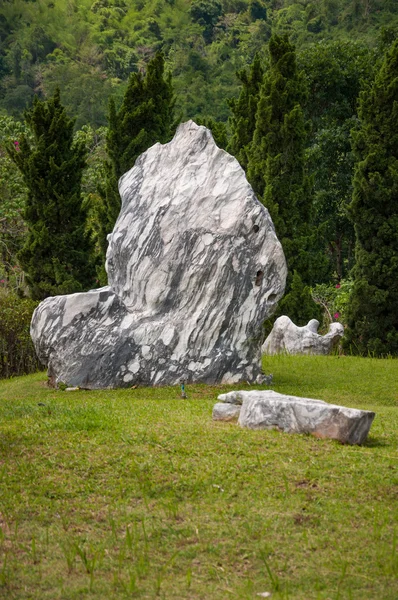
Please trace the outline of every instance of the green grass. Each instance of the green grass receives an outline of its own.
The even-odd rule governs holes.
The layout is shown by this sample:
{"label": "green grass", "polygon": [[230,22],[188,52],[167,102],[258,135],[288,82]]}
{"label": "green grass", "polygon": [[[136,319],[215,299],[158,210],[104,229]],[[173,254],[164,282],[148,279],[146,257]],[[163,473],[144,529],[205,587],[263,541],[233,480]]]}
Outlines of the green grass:
{"label": "green grass", "polygon": [[62,392],[46,388],[42,374],[0,382],[0,598],[45,600],[95,598],[100,599],[149,598],[186,599],[256,599],[261,592],[272,592],[272,599],[371,600],[397,600],[398,589],[398,361],[339,357],[279,357],[266,358],[265,371],[274,373],[274,390],[377,411],[368,441],[361,447],[343,446],[333,441],[269,431],[241,430],[237,425],[213,422],[210,414],[217,395],[228,387],[187,386],[188,400],[179,399],[179,388],[147,388],[126,390]]}

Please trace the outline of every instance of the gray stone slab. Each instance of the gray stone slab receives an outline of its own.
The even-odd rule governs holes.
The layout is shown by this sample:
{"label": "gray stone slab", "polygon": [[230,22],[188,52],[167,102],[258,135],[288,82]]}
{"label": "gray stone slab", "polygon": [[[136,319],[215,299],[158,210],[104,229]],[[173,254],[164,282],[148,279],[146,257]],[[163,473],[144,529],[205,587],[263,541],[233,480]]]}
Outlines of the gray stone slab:
{"label": "gray stone slab", "polygon": [[[375,416],[374,412],[349,408],[327,403],[321,400],[285,395],[269,390],[255,391],[239,391],[219,396],[219,400],[224,400],[225,406],[233,406],[233,396],[242,403],[238,422],[240,426],[252,429],[277,429],[290,433],[309,433],[321,438],[335,439],[343,443],[352,444],[361,444],[365,441]],[[225,396],[229,396],[227,404],[225,401]]]}

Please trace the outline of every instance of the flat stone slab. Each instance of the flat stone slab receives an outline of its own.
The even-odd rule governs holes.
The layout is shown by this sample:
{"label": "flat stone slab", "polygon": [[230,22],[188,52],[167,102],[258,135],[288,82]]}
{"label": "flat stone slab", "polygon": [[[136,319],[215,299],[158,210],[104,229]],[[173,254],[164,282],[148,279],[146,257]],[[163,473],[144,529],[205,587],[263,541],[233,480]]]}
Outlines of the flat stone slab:
{"label": "flat stone slab", "polygon": [[[366,439],[375,416],[374,412],[349,408],[327,403],[321,400],[280,394],[272,390],[235,391],[217,397],[225,406],[238,408],[241,403],[238,424],[242,427],[253,429],[277,429],[289,433],[309,433],[320,438],[334,439],[347,444],[362,444]],[[224,413],[217,403],[214,418],[218,420],[232,420],[216,417]],[[229,409],[224,409],[227,414]]]}

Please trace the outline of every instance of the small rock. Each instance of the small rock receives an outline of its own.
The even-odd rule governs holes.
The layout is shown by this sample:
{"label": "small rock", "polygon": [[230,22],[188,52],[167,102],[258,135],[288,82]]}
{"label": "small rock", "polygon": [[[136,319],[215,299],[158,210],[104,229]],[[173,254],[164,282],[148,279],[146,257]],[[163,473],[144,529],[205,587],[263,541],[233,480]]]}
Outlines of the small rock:
{"label": "small rock", "polygon": [[327,334],[323,336],[318,334],[319,322],[315,319],[310,320],[306,326],[299,327],[294,324],[288,316],[280,316],[275,322],[272,330],[262,346],[262,353],[272,355],[284,352],[291,354],[303,354],[326,355],[330,353],[336,346],[344,333],[343,325],[339,323],[332,323]]}
{"label": "small rock", "polygon": [[243,398],[240,392],[236,391],[232,391],[224,394],[220,394],[217,399],[224,403],[239,405],[242,405],[243,399]]}
{"label": "small rock", "polygon": [[65,391],[69,392],[73,391],[77,391],[81,388],[77,387],[69,387],[65,388]]}
{"label": "small rock", "polygon": [[213,487],[218,489],[222,492],[224,492],[224,490],[221,486],[217,484],[213,484]]}

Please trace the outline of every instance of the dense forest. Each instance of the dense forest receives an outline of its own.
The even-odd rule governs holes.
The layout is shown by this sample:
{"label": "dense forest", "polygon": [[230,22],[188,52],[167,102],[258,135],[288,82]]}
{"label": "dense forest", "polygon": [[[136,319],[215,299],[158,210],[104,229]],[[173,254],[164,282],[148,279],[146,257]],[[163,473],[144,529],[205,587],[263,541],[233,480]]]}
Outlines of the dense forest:
{"label": "dense forest", "polygon": [[[398,354],[398,322],[397,296],[386,296],[385,286],[395,286],[397,246],[397,150],[395,137],[386,150],[378,136],[381,129],[391,132],[398,127],[396,111],[398,68],[395,58],[398,33],[398,3],[392,0],[192,0],[3,0],[0,9],[0,286],[0,376],[9,375],[11,347],[22,346],[14,371],[35,368],[25,328],[35,301],[52,294],[86,289],[105,283],[104,261],[106,237],[118,212],[117,179],[151,143],[170,139],[178,122],[191,118],[210,127],[217,143],[238,158],[258,196],[271,213],[289,264],[287,291],[279,310],[301,325],[314,316],[326,325],[337,318],[348,326],[346,351]],[[379,180],[389,199],[389,209],[368,211],[372,177],[363,165],[374,150],[385,158],[377,167]],[[386,280],[369,284],[382,259],[378,257],[372,271],[368,265],[380,245],[369,249],[361,231],[373,239],[394,240],[386,255],[391,266]],[[44,225],[56,208],[57,199],[62,198],[62,212],[75,215],[70,230],[52,231],[52,243],[43,237]],[[356,330],[369,293],[378,298],[365,320],[380,312],[371,332],[365,323]],[[67,238],[83,241],[65,268],[61,256],[69,252]],[[59,173],[73,170],[73,191],[59,187]],[[382,237],[377,226],[364,228],[368,222],[389,221],[388,233]],[[374,125],[380,111],[388,115],[382,125]],[[383,88],[393,91],[376,107]],[[47,181],[45,192],[37,181]],[[55,170],[54,151],[59,164]]]}
{"label": "dense forest", "polygon": [[0,106],[13,116],[19,117],[35,95],[48,96],[59,86],[64,104],[76,120],[76,128],[89,124],[96,128],[105,124],[109,96],[122,97],[130,73],[143,70],[157,51],[162,50],[166,57],[166,68],[171,72],[177,99],[177,113],[184,119],[206,115],[224,121],[230,116],[227,100],[236,96],[240,84],[236,73],[252,62],[256,53],[265,54],[271,33],[287,33],[299,51],[321,41],[357,42],[366,47],[377,47],[398,21],[398,4],[393,0],[327,0],[295,2],[288,0],[95,0],[4,0],[0,9]]}

